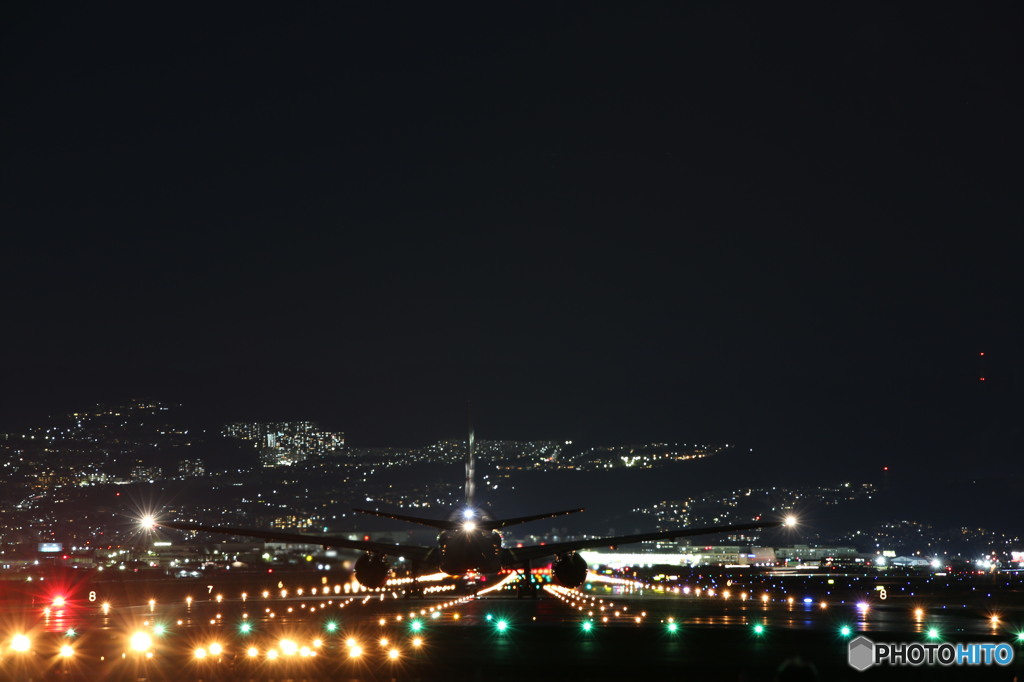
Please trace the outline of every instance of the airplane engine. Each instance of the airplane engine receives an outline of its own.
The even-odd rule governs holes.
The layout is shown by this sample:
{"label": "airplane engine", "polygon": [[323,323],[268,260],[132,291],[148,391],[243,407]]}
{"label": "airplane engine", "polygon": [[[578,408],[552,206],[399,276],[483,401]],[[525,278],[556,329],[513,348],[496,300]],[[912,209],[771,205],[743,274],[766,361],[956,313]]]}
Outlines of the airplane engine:
{"label": "airplane engine", "polygon": [[391,570],[387,561],[383,556],[379,556],[367,553],[357,559],[355,566],[355,577],[360,584],[368,588],[376,588],[383,587],[390,576]]}
{"label": "airplane engine", "polygon": [[568,554],[559,555],[554,563],[552,568],[555,579],[558,584],[567,587],[577,587],[585,582],[588,570],[588,566],[585,560],[576,553],[573,552]]}

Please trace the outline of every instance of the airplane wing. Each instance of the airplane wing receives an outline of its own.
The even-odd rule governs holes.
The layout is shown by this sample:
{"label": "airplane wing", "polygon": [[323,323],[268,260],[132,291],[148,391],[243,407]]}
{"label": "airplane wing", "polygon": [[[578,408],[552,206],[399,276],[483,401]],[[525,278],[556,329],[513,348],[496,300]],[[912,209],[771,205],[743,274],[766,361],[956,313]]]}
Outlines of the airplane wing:
{"label": "airplane wing", "polygon": [[211,526],[186,522],[170,522],[154,521],[154,526],[191,531],[198,531],[258,538],[283,542],[310,544],[371,552],[393,556],[400,555],[405,556],[414,561],[428,561],[428,555],[435,550],[426,547],[381,543],[369,541],[351,540],[335,536],[312,534],[305,534],[235,527]]}
{"label": "airplane wing", "polygon": [[584,508],[573,509],[532,515],[505,519],[484,520],[478,523],[478,527],[491,529],[502,528],[507,526],[520,524],[543,519],[552,518],[560,516],[584,511]]}
{"label": "airplane wing", "polygon": [[588,539],[507,549],[514,562],[526,561],[583,549],[616,547],[620,545],[655,540],[666,540],[684,537],[775,527],[787,525],[786,520],[696,528],[685,528],[666,531]]}
{"label": "airplane wing", "polygon": [[377,511],[358,508],[353,508],[354,512],[380,517],[423,525],[440,529],[452,529],[459,524],[446,520],[441,520]]}

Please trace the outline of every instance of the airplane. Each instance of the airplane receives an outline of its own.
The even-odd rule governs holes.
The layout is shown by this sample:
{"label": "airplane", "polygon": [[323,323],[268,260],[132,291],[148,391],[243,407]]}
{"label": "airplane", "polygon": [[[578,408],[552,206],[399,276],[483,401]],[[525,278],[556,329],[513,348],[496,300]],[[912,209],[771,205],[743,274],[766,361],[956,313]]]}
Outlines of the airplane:
{"label": "airplane", "polygon": [[[465,488],[465,504],[443,520],[363,509],[353,510],[360,513],[432,527],[439,530],[436,546],[430,547],[383,543],[364,540],[354,540],[326,534],[307,534],[160,520],[150,517],[142,521],[145,526],[224,534],[363,551],[354,566],[356,581],[369,588],[383,587],[391,575],[390,557],[402,556],[416,565],[438,570],[453,576],[461,576],[471,572],[493,574],[505,568],[519,571],[528,577],[531,562],[553,556],[552,571],[555,582],[566,587],[577,587],[585,582],[589,568],[586,562],[577,552],[581,549],[611,547],[633,543],[795,525],[796,519],[792,516],[779,520],[696,528],[683,528],[665,531],[577,540],[512,548],[503,546],[501,529],[514,525],[585,511],[580,508],[496,520],[475,502],[474,432],[469,432]],[[520,589],[531,590],[533,584],[528,583]]]}

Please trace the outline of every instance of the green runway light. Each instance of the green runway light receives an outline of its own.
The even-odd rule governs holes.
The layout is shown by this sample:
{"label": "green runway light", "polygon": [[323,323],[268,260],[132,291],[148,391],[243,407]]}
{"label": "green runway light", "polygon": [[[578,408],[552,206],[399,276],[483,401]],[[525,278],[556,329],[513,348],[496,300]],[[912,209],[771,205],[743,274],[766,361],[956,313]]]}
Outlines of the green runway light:
{"label": "green runway light", "polygon": [[335,632],[337,629],[337,625],[334,621],[330,621],[325,624],[325,629],[329,632]]}
{"label": "green runway light", "polygon": [[[586,621],[582,623],[582,628],[584,632],[591,632],[593,628],[593,623],[590,621]],[[1024,637],[1024,633],[1022,633],[1021,637]]]}
{"label": "green runway light", "polygon": [[159,636],[165,634],[167,628],[162,624],[155,624],[153,627],[153,633]]}
{"label": "green runway light", "polygon": [[249,634],[252,629],[252,624],[248,622],[244,622],[238,626],[239,632],[242,634]]}
{"label": "green runway light", "polygon": [[490,614],[486,614],[485,618],[487,621],[491,621],[492,619],[492,615]]}
{"label": "green runway light", "polygon": [[77,633],[74,628],[70,628],[65,632],[65,636],[72,638],[77,636]]}
{"label": "green runway light", "polygon": [[764,634],[765,628],[763,624],[758,623],[754,625],[753,630],[754,630],[754,634],[759,636]]}
{"label": "green runway light", "polygon": [[496,629],[500,632],[505,632],[508,627],[507,621],[503,620],[498,620],[495,625],[496,625]]}
{"label": "green runway light", "polygon": [[1017,641],[1020,642],[1024,642],[1024,631],[1021,632],[1017,634]]}
{"label": "green runway light", "polygon": [[927,632],[927,637],[930,639],[938,639],[940,635],[939,631],[935,628],[930,628]]}
{"label": "green runway light", "polygon": [[849,637],[852,633],[852,629],[848,626],[842,626],[840,630],[840,635],[843,637]]}
{"label": "green runway light", "polygon": [[676,633],[678,630],[678,624],[674,622],[671,622],[667,624],[667,628],[668,632],[672,633]]}
{"label": "green runway light", "polygon": [[411,621],[410,627],[413,632],[420,632],[423,626],[422,622],[418,620]]}

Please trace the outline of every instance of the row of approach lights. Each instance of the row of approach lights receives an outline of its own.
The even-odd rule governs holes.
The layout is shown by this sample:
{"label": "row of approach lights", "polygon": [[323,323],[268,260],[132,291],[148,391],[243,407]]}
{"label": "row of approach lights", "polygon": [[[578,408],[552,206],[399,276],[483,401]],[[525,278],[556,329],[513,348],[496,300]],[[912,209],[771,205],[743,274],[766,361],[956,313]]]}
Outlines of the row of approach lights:
{"label": "row of approach lights", "polygon": [[[616,606],[615,602],[589,595],[578,590],[555,586],[547,586],[544,590],[578,612],[587,611],[586,618],[581,625],[584,632],[591,632],[595,626],[595,616],[603,623],[609,623],[609,611],[616,617],[629,616],[627,606]],[[677,633],[680,625],[673,616],[663,620],[669,633]],[[841,625],[839,635],[847,639],[857,632],[850,625]],[[997,614],[992,614],[988,618],[991,629],[996,630],[1001,626],[1001,617]],[[925,632],[926,637],[933,640],[941,638],[941,633],[937,627],[929,627]],[[759,636],[765,634],[766,626],[764,622],[752,623],[753,633]],[[865,602],[857,602],[856,611],[864,618],[871,607]],[[919,622],[925,617],[925,609],[918,607],[913,610],[914,620]],[[642,611],[639,616],[633,616],[633,621],[639,625],[648,614]],[[1015,633],[1018,643],[1024,643],[1024,630]],[[764,594],[761,601],[766,604],[770,599],[770,595]],[[811,605],[815,602],[809,598],[804,598],[804,604]],[[722,599],[729,599],[728,589],[721,594]],[[789,597],[785,601],[792,606],[795,601],[793,597]],[[704,593],[711,597],[715,596],[713,589]],[[827,608],[827,602],[820,602],[820,608]],[[746,599],[746,592],[741,596]],[[701,594],[698,589],[695,594]]]}

